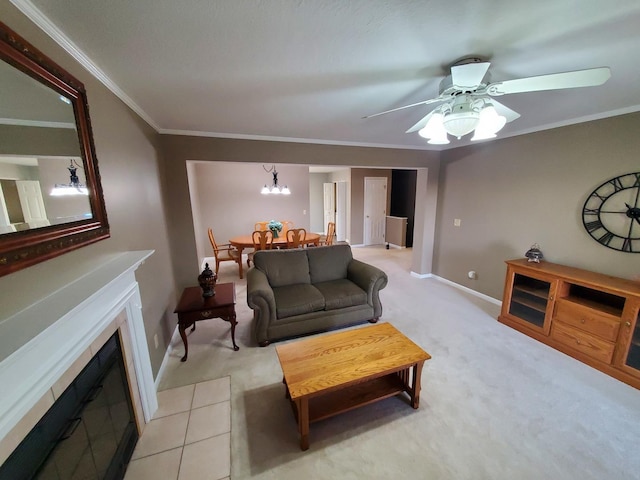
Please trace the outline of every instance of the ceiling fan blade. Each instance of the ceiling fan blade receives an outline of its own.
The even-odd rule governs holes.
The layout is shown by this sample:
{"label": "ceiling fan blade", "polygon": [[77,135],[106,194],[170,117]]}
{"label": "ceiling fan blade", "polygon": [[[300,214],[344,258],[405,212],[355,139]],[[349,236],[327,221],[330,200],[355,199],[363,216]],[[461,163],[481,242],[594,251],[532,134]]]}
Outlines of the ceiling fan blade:
{"label": "ceiling fan blade", "polygon": [[472,89],[480,85],[490,65],[490,62],[481,62],[477,63],[472,63],[461,65],[451,67],[451,76],[453,85],[462,88],[468,88]]}
{"label": "ceiling fan blade", "polygon": [[421,105],[429,104],[445,100],[443,99],[445,98],[437,97],[431,99],[412,104],[408,105],[381,112],[366,116],[362,117],[362,119],[366,119],[378,116],[397,111],[404,109],[413,107]]}
{"label": "ceiling fan blade", "polygon": [[499,95],[537,91],[585,87],[603,85],[610,77],[610,69],[606,67],[595,68],[577,71],[553,74],[496,82],[487,86],[487,93],[492,96]]}
{"label": "ceiling fan blade", "polygon": [[491,99],[491,103],[494,107],[497,113],[505,117],[507,123],[515,120],[520,117],[520,114],[499,102],[494,99]]}
{"label": "ceiling fan blade", "polygon": [[412,133],[416,131],[421,130],[427,124],[429,120],[432,116],[434,114],[435,110],[433,110],[430,112],[413,126],[404,133]]}

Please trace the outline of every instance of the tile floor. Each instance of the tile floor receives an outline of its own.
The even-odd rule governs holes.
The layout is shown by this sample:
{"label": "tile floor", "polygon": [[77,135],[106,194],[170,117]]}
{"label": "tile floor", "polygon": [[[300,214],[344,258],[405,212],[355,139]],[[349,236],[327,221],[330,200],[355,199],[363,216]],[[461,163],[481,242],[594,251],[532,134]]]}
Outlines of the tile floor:
{"label": "tile floor", "polygon": [[223,378],[170,389],[158,392],[158,401],[159,407],[152,421],[148,423],[136,446],[125,476],[125,480],[139,480],[156,479],[171,480],[230,480],[230,438],[231,432],[230,377]]}

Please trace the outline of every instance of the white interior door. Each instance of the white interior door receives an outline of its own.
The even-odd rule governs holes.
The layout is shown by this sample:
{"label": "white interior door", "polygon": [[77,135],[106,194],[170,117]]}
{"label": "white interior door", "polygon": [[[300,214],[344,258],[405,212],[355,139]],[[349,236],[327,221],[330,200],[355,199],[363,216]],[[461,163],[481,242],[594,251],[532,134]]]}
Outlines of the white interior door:
{"label": "white interior door", "polygon": [[336,241],[345,241],[347,238],[347,183],[343,181],[336,183],[336,221],[335,219],[336,227]]}
{"label": "white interior door", "polygon": [[324,183],[324,195],[323,210],[324,220],[323,231],[326,235],[326,229],[329,222],[336,222],[336,214],[335,216],[336,207],[335,183]]}
{"label": "white interior door", "polygon": [[387,196],[387,177],[365,177],[364,182],[364,245],[376,245],[385,243],[385,227]]}
{"label": "white interior door", "polygon": [[46,212],[39,181],[27,180],[17,180],[16,185],[25,222],[32,228],[35,228],[50,225]]}
{"label": "white interior door", "polygon": [[15,227],[11,224],[2,187],[0,183],[0,234],[5,233],[10,233],[16,231]]}

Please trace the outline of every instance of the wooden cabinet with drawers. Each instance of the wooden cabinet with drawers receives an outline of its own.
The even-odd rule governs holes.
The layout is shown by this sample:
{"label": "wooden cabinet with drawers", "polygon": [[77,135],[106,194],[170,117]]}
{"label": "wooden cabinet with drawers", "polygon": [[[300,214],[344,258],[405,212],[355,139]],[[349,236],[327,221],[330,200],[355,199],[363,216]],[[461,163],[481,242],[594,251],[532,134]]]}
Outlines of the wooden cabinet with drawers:
{"label": "wooden cabinet with drawers", "polygon": [[501,313],[498,320],[585,363],[635,387],[640,389],[640,282],[623,279],[547,262],[536,263],[520,259],[507,261],[507,272]]}

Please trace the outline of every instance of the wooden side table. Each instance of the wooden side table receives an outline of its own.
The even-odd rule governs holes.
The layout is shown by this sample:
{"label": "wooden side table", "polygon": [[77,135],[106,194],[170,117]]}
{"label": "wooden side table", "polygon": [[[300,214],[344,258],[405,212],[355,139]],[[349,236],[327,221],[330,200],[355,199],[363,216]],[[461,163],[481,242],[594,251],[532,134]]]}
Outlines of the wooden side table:
{"label": "wooden side table", "polygon": [[235,309],[235,283],[224,283],[215,285],[215,295],[204,299],[201,287],[189,287],[185,288],[174,312],[178,314],[178,325],[179,333],[183,341],[185,352],[181,360],[183,362],[187,361],[188,349],[188,343],[185,331],[189,326],[193,325],[192,332],[196,329],[196,321],[205,320],[213,318],[221,318],[231,324],[231,336],[234,351],[240,350],[235,341],[235,328],[237,324]]}

